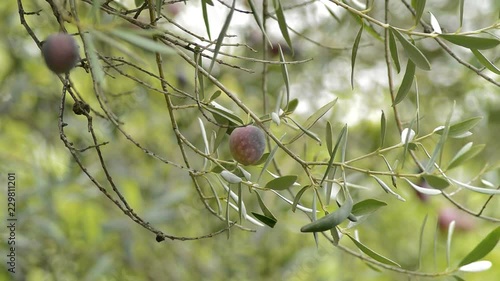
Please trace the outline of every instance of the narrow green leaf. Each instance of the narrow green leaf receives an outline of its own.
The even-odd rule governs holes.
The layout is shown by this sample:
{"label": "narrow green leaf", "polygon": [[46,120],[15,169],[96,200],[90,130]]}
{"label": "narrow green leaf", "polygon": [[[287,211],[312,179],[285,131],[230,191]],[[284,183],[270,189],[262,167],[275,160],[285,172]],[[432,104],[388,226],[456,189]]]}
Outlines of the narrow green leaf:
{"label": "narrow green leaf", "polygon": [[348,219],[352,222],[357,222],[358,220],[356,216],[355,216],[351,213],[348,217]]}
{"label": "narrow green leaf", "polygon": [[455,220],[454,220],[450,222],[448,226],[448,231],[446,249],[446,255],[447,267],[448,269],[450,265],[450,261],[451,243],[452,237],[454,232],[455,224]]}
{"label": "narrow green leaf", "polygon": [[380,35],[373,27],[370,22],[364,22],[360,16],[354,13],[350,12],[354,19],[358,24],[363,25],[366,32],[371,35],[376,39],[380,41],[383,41],[383,39]]}
{"label": "narrow green leaf", "polygon": [[222,205],[221,205],[219,197],[213,185],[210,180],[207,179],[207,182],[213,194],[213,198],[215,199],[218,209],[217,210],[217,214],[221,214],[222,210]]}
{"label": "narrow green leaf", "polygon": [[332,229],[336,226],[345,221],[350,214],[353,206],[353,202],[351,196],[347,193],[346,199],[343,205],[338,209],[336,211],[326,215],[325,216],[306,225],[301,228],[301,232],[320,232]]}
{"label": "narrow green leaf", "polygon": [[388,185],[380,179],[378,177],[371,175],[384,190],[385,191],[393,195],[399,200],[405,202],[406,200],[398,194],[396,193],[391,189],[390,189]]}
{"label": "narrow green leaf", "polygon": [[[326,104],[319,109],[309,117],[306,121],[301,127],[306,130],[310,128],[324,115],[334,106],[337,101],[337,98],[332,101]],[[302,136],[305,132],[303,129],[302,132],[300,132],[289,141],[287,143],[289,144],[293,142]],[[293,122],[293,119],[289,119],[292,120]]]}
{"label": "narrow green leaf", "polygon": [[313,114],[308,118],[304,124],[304,127],[309,128],[311,127],[336,104],[337,100],[337,98],[336,98],[332,101],[331,101],[323,106],[319,109]]}
{"label": "narrow green leaf", "polygon": [[490,38],[470,36],[466,35],[450,34],[442,34],[438,36],[444,39],[453,44],[464,47],[472,49],[488,49],[493,48],[500,44],[500,40],[496,38]]}
{"label": "narrow green leaf", "polygon": [[[348,137],[348,129],[347,124],[343,127],[345,127],[345,136],[343,139],[341,150],[341,161],[343,164],[346,160],[347,143]],[[345,188],[346,186],[347,180],[345,174],[345,169],[342,169],[344,185]]]}
{"label": "narrow green leaf", "polygon": [[487,188],[472,186],[472,185],[457,181],[458,180],[450,179],[452,182],[460,186],[475,192],[485,194],[491,195],[495,195],[500,194],[500,189],[495,189]]}
{"label": "narrow green leaf", "polygon": [[292,51],[293,53],[293,49],[291,40],[288,31],[288,27],[285,18],[280,0],[273,0],[275,11],[278,22],[279,27],[283,37]]}
{"label": "narrow green leaf", "polygon": [[270,155],[270,154],[271,153],[268,152],[264,153],[260,159],[254,164],[252,165],[256,166],[260,165],[266,162],[268,159]]}
{"label": "narrow green leaf", "polygon": [[[223,181],[219,178],[219,181],[223,187],[228,193],[226,198],[225,199],[229,202],[229,206],[238,211],[240,218],[249,218],[249,217],[246,211],[246,208],[242,200],[241,195],[241,181],[239,182],[230,182],[227,178],[232,177],[231,172],[225,171],[227,172],[225,176],[224,174],[224,170],[221,174],[225,180],[230,183],[237,184],[238,190],[238,194],[237,194],[231,190],[232,186],[233,185],[228,185]],[[230,203],[231,198],[235,203],[236,201],[237,205]],[[228,177],[224,178],[224,176]]]}
{"label": "narrow green leaf", "polygon": [[203,105],[204,108],[212,113],[216,121],[221,124],[227,124],[229,121],[229,125],[238,126],[239,126],[243,125],[243,121],[237,116],[228,109],[225,108],[219,105],[215,106],[213,102],[211,104],[207,105]]}
{"label": "narrow green leaf", "polygon": [[415,63],[415,65],[421,69],[426,70],[430,70],[431,66],[429,62],[423,53],[413,44],[409,41],[397,30],[391,27],[390,28],[390,29],[394,34],[401,44],[409,58]]}
{"label": "narrow green leaf", "polygon": [[208,140],[206,132],[205,127],[201,118],[198,118],[200,129],[203,141],[205,145],[205,153],[210,153],[209,143]]}
{"label": "narrow green leaf", "polygon": [[364,28],[368,34],[372,35],[373,38],[377,39],[377,40],[382,42],[383,40],[383,39],[379,33],[378,33],[370,22],[366,22],[368,23],[365,23]]}
{"label": "narrow green leaf", "polygon": [[290,99],[290,91],[289,78],[288,71],[284,55],[282,50],[281,45],[278,44],[279,56],[280,58],[282,75],[285,83],[286,95],[286,103],[287,105]]}
{"label": "narrow green leaf", "polygon": [[473,146],[471,141],[469,142],[460,149],[455,155],[450,162],[447,169],[451,169],[461,165],[464,162],[474,157],[478,154],[484,149],[485,145],[483,144]]}
{"label": "narrow green leaf", "polygon": [[382,111],[381,118],[381,142],[380,147],[383,147],[385,142],[386,132],[386,119],[384,111]]}
{"label": "narrow green leaf", "polygon": [[269,218],[274,219],[277,223],[277,219],[275,217],[265,204],[262,199],[259,193],[257,192],[253,192],[256,194],[258,201],[260,207],[264,215]]}
{"label": "narrow green leaf", "polygon": [[494,249],[500,239],[500,225],[491,232],[459,263],[459,267],[460,266],[466,265],[479,260],[485,256]]}
{"label": "narrow green leaf", "polygon": [[415,74],[415,64],[410,60],[408,60],[404,76],[394,102],[394,105],[396,105],[402,101],[407,95],[413,83]]}
{"label": "narrow green leaf", "polygon": [[330,155],[333,148],[333,133],[332,129],[331,124],[328,120],[326,126],[326,139],[327,149]]}
{"label": "narrow green leaf", "polygon": [[299,100],[295,98],[295,99],[290,100],[285,109],[285,113],[290,114],[294,112],[298,105]]}
{"label": "narrow green leaf", "polygon": [[[404,140],[404,146],[403,153],[402,157],[403,157],[401,165],[404,167],[405,162],[408,151],[411,147],[410,148],[411,141],[415,135],[415,133],[412,129],[416,119],[416,117],[411,120],[411,121],[408,128],[405,128],[402,132],[401,137],[403,142],[403,138]],[[407,135],[403,136],[405,132],[406,130],[406,134]],[[410,138],[411,136],[411,140]]]}
{"label": "narrow green leaf", "polygon": [[220,163],[222,164],[220,165],[224,167],[221,167],[218,165],[214,166],[211,170],[211,172],[215,173],[219,173],[226,169],[227,170],[234,170],[236,167],[238,165],[234,163],[236,162],[230,162],[228,163]]}
{"label": "narrow green leaf", "polygon": [[403,178],[408,184],[420,193],[427,195],[438,195],[442,194],[442,191],[438,189],[430,188],[425,188],[417,185],[413,183],[409,180],[407,178]]}
{"label": "narrow green leaf", "polygon": [[242,180],[242,179],[233,173],[226,170],[223,170],[220,174],[223,179],[229,183],[236,184],[236,183],[240,183]]}
{"label": "narrow green leaf", "polygon": [[[383,154],[380,154],[380,156],[384,161],[389,171],[393,174],[396,174],[386,158]],[[396,181],[396,177],[393,175],[391,177],[392,185],[397,188]],[[397,166],[397,159],[395,165]]]}
{"label": "narrow green leaf", "polygon": [[103,84],[105,80],[104,81],[105,74],[102,65],[100,64],[96,49],[94,43],[93,38],[93,34],[91,33],[84,32],[82,35],[82,40],[84,40],[87,47],[88,61],[92,71],[91,70],[93,80],[98,84],[101,85]]}
{"label": "narrow green leaf", "polygon": [[[241,183],[239,183],[238,186],[238,195],[237,201],[238,205],[239,221],[242,222],[245,215],[246,216],[246,210],[245,209],[244,211],[244,206],[243,204]],[[243,212],[245,211],[245,214]]]}
{"label": "narrow green leaf", "polygon": [[331,168],[338,149],[343,138],[347,130],[347,123],[342,129],[337,139],[337,141],[332,151],[329,151],[330,157],[330,159],[328,163],[327,168],[322,179],[320,183],[320,185],[322,185],[328,174]]}
{"label": "narrow green leaf", "polygon": [[230,12],[228,14],[217,39],[216,45],[214,49],[213,57],[209,68],[209,73],[211,72],[216,60],[216,58],[219,52],[223,42],[225,36],[230,24],[235,8],[235,4],[236,0],[233,0],[233,1]]}
{"label": "narrow green leaf", "polygon": [[389,48],[393,62],[396,68],[397,72],[398,73],[399,73],[401,69],[399,59],[398,51],[396,42],[394,38],[393,32],[390,31],[388,32],[389,36]]}
{"label": "narrow green leaf", "polygon": [[[209,22],[207,8],[207,4],[210,4],[206,2],[210,1],[208,0],[201,0],[202,8],[202,10],[203,18],[206,29],[207,34],[209,38],[209,40],[212,40],[211,37]],[[213,2],[212,5],[213,7]]]}
{"label": "narrow green leaf", "polygon": [[228,128],[225,126],[219,126],[213,146],[213,151],[211,152],[216,152],[216,151],[224,139],[225,134]]}
{"label": "narrow green leaf", "polygon": [[339,242],[341,237],[340,236],[338,231],[335,227],[331,229],[330,232],[332,236],[333,243],[336,247],[337,246]]}
{"label": "narrow green leaf", "polygon": [[268,42],[271,47],[272,45],[271,40],[270,40],[259,16],[258,10],[257,12],[254,2],[253,4],[253,0],[247,0],[248,3],[255,21],[259,27],[259,28],[264,35]]}
{"label": "narrow green leaf", "polygon": [[254,212],[251,212],[255,217],[257,219],[266,225],[272,228],[274,228],[274,227],[277,222],[277,220],[273,218],[268,217],[264,215],[259,214]]}
{"label": "narrow green leaf", "polygon": [[135,50],[130,49],[126,44],[123,44],[123,41],[119,38],[117,38],[113,37],[106,33],[104,33],[94,29],[89,32],[92,36],[93,40],[98,39],[106,44],[106,46],[112,47],[114,50],[118,50],[128,57],[137,61],[140,62],[144,59],[141,57],[140,53]]}
{"label": "narrow green leaf", "polygon": [[374,265],[371,264],[365,261],[364,264],[374,271],[374,272],[381,273],[382,271],[383,270],[379,268]]}
{"label": "narrow green leaf", "polygon": [[218,90],[216,91],[215,91],[209,99],[209,102],[211,102],[218,98],[221,94],[221,92],[222,91]]}
{"label": "narrow green leaf", "polygon": [[[268,166],[270,165],[275,154],[279,147],[278,145],[275,145],[273,149],[271,151],[266,158],[264,158],[264,154],[263,156],[260,160],[265,159],[265,160],[264,164],[259,175],[257,179],[257,183],[260,180],[264,172],[265,171],[266,171]],[[261,164],[259,162],[255,164],[257,165]],[[280,141],[284,138],[282,137],[281,136]]]}
{"label": "narrow green leaf", "polygon": [[385,202],[373,199],[367,199],[354,204],[351,213],[355,216],[360,216],[370,214],[374,212],[379,209],[379,208],[387,205]]}
{"label": "narrow green leaf", "polygon": [[424,9],[426,4],[426,0],[412,0],[411,3],[411,5],[415,11],[416,15],[415,16],[415,26],[417,26],[423,14]]}
{"label": "narrow green leaf", "polygon": [[329,205],[331,200],[333,188],[333,180],[336,174],[336,173],[338,166],[334,166],[332,171],[332,169],[331,168],[327,175],[327,179],[329,180],[326,184],[326,204]]}
{"label": "narrow green leaf", "polygon": [[419,240],[419,252],[418,256],[419,256],[418,260],[418,264],[417,269],[420,269],[422,259],[423,241],[424,230],[425,228],[428,216],[427,214],[426,214],[423,221],[422,225],[420,229]]}
{"label": "narrow green leaf", "polygon": [[148,51],[157,53],[166,54],[175,54],[174,50],[158,42],[151,39],[129,31],[117,29],[110,29],[108,32],[116,37],[128,42],[141,48]]}
{"label": "narrow green leaf", "polygon": [[459,28],[461,29],[463,25],[464,6],[464,4],[465,0],[459,0]]}
{"label": "narrow green leaf", "polygon": [[357,53],[361,37],[364,27],[363,21],[356,37],[352,48],[351,61],[351,88],[354,89],[354,70]]}
{"label": "narrow green leaf", "polygon": [[[225,218],[228,229],[230,226],[230,219],[229,215],[230,209],[230,197],[231,189],[230,191],[231,186],[228,186],[227,189],[226,206]],[[227,233],[228,240],[230,236],[230,231],[227,231],[228,235]]]}
{"label": "narrow green leaf", "polygon": [[425,172],[427,173],[431,173],[433,171],[435,162],[438,158],[438,156],[442,153],[444,145],[448,137],[448,136],[450,129],[450,121],[454,111],[455,105],[455,101],[452,108],[452,109],[449,114],[445,123],[443,132],[440,139],[435,148],[432,155],[427,164],[425,168]]}
{"label": "narrow green leaf", "polygon": [[203,69],[203,62],[200,49],[197,45],[194,49],[193,53],[194,55],[194,59],[197,65],[196,70],[195,79],[199,80],[197,81],[199,85],[199,89],[197,92],[198,96],[198,100],[204,100],[205,98],[204,75],[201,75],[200,70]]}
{"label": "narrow green leaf", "polygon": [[327,10],[332,17],[339,23],[340,23],[340,19],[325,3],[321,2]]}
{"label": "narrow green leaf", "polygon": [[[315,221],[316,221],[317,217],[317,193],[315,192],[313,192],[312,209],[313,209],[312,220]],[[319,247],[319,243],[318,236],[316,232],[313,232],[313,236],[315,241],[316,247],[317,248]]]}
{"label": "narrow green leaf", "polygon": [[485,67],[492,72],[496,74],[500,75],[500,69],[490,61],[480,52],[476,49],[471,49],[472,52],[475,56],[478,61]]}
{"label": "narrow green leaf", "polygon": [[438,189],[444,189],[448,187],[450,185],[448,181],[445,179],[441,177],[435,175],[429,174],[425,174],[421,177],[432,187]]}
{"label": "narrow green leaf", "polygon": [[[321,140],[318,135],[317,135],[311,131],[307,128],[303,126],[291,118],[287,118],[290,120],[300,129],[302,133],[298,134],[300,135],[305,134],[315,140],[321,145]],[[290,143],[294,141],[295,139],[291,141],[290,142]]]}
{"label": "narrow green leaf", "polygon": [[251,181],[252,176],[251,173],[246,170],[241,166],[237,166],[238,169],[240,173],[238,173],[239,176],[240,174],[241,173],[247,181]]}
{"label": "narrow green leaf", "polygon": [[288,176],[284,176],[277,178],[276,178],[268,182],[265,186],[265,188],[276,190],[282,190],[287,189],[293,185],[296,181],[298,177],[295,175],[286,175]]}
{"label": "narrow green leaf", "polygon": [[[333,149],[334,150],[329,150],[330,156],[330,158],[326,169],[323,177],[320,183],[321,186],[327,177],[328,178],[332,179],[335,175],[335,174],[337,167],[332,165],[336,155],[338,149],[344,136],[347,132],[347,124],[345,124],[340,133],[336,143]],[[326,199],[327,204],[331,203],[330,202],[331,195],[332,191],[332,182],[328,182],[327,186]],[[333,172],[330,172],[332,168],[333,166]]]}
{"label": "narrow green leaf", "polygon": [[362,243],[357,240],[349,234],[346,234],[361,251],[367,255],[375,260],[388,265],[394,266],[401,267],[399,264],[379,254],[366,246]]}
{"label": "narrow green leaf", "polygon": [[[274,111],[272,112],[271,112],[270,116],[273,122],[274,122],[278,125],[280,124],[281,120],[280,115],[282,112],[281,108],[283,97],[284,94],[282,90],[280,90],[278,95],[276,98]],[[288,104],[289,100],[288,96],[287,99],[285,103],[285,107]],[[261,118],[259,119],[263,120],[265,119]],[[269,116],[269,114],[266,115]],[[288,76],[288,71],[287,74]]]}
{"label": "narrow green leaf", "polygon": [[300,199],[306,190],[308,190],[310,186],[308,185],[306,185],[297,193],[294,199],[292,206],[292,212],[295,212],[296,209],[299,201],[300,201]]}
{"label": "narrow green leaf", "polygon": [[[462,135],[470,130],[477,125],[482,118],[483,117],[480,116],[471,118],[452,124],[449,128],[448,135],[451,137],[456,137]],[[434,130],[434,132],[440,135],[444,134],[444,127],[439,127]]]}

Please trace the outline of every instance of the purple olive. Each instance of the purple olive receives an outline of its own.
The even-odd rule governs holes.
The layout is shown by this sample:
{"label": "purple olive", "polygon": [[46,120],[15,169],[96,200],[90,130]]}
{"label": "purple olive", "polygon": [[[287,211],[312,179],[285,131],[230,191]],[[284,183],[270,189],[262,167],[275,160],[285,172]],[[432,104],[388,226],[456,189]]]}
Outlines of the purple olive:
{"label": "purple olive", "polygon": [[62,33],[57,33],[49,36],[44,42],[41,49],[46,64],[49,69],[55,73],[59,74],[68,72],[76,65],[80,58],[79,55],[79,48],[74,38],[68,34]]}
{"label": "purple olive", "polygon": [[446,207],[439,210],[438,217],[438,222],[439,228],[442,232],[446,232],[450,223],[455,220],[455,229],[461,231],[469,231],[473,229],[475,224],[470,215],[456,208],[452,207]]}
{"label": "purple olive", "polygon": [[250,125],[245,127],[240,127],[233,130],[230,136],[229,143],[230,151],[234,159],[238,162],[244,165],[251,165],[257,163],[263,155],[265,148],[265,135],[261,129],[255,126]]}

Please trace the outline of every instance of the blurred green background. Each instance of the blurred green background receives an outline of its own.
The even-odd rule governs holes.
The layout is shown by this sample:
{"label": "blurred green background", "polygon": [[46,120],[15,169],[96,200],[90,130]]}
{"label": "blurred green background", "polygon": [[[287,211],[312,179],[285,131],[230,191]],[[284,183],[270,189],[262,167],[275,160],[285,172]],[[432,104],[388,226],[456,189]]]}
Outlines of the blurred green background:
{"label": "blurred green background", "polygon": [[[16,1],[7,1],[0,6],[2,40],[0,44],[0,164],[2,190],[6,190],[8,172],[16,173],[16,259],[16,274],[8,274],[5,261],[0,272],[0,280],[349,280],[417,280],[426,279],[373,269],[362,261],[339,250],[320,237],[317,247],[311,234],[300,233],[300,227],[310,222],[308,217],[299,212],[293,213],[290,206],[268,191],[260,194],[278,220],[275,228],[257,227],[247,221],[242,224],[257,231],[249,232],[232,227],[229,238],[225,233],[211,238],[193,241],[165,241],[157,244],[154,235],[129,219],[98,190],[76,164],[59,138],[58,119],[62,84],[45,66],[39,50],[20,22]],[[338,19],[331,17],[319,1],[300,8],[286,11],[288,23],[308,38],[342,50],[321,47],[293,33],[295,56],[285,52],[287,61],[313,58],[308,63],[288,65],[292,98],[299,98],[299,105],[293,117],[302,122],[323,104],[338,97],[334,110],[311,129],[324,141],[325,120],[332,122],[335,137],[346,122],[349,127],[348,160],[371,152],[379,146],[380,112],[384,111],[388,120],[388,144],[397,144],[400,138],[395,125],[388,92],[382,43],[363,33],[355,70],[354,90],[350,84],[350,50],[359,26],[350,15],[334,9]],[[154,159],[132,145],[106,120],[94,117],[94,127],[101,141],[110,143],[101,147],[110,173],[131,207],[144,219],[167,234],[188,237],[204,235],[224,228],[225,224],[206,211],[197,195],[187,172]],[[418,43],[433,64],[430,72],[417,71],[421,120],[421,136],[444,123],[454,101],[456,105],[454,120],[484,116],[470,138],[449,140],[443,158],[446,162],[468,141],[487,144],[485,150],[467,164],[452,171],[451,175],[467,181],[479,174],[486,163],[492,166],[498,165],[500,128],[500,90],[456,62],[429,39]],[[388,204],[356,227],[362,242],[410,270],[416,270],[419,262],[419,233],[424,217],[428,218],[423,237],[420,271],[437,272],[446,270],[446,233],[436,228],[439,211],[452,205],[441,196],[422,202],[412,189],[401,181],[397,190],[407,201],[402,202],[387,194],[371,178],[359,173],[348,173],[348,179],[360,187],[351,189],[355,201],[373,197]],[[180,163],[180,157],[163,96],[111,71],[105,87],[111,107],[124,123],[123,127],[136,140],[162,157]],[[224,61],[255,71],[250,73],[233,68],[216,65],[216,77],[227,87],[237,93],[242,101],[259,115],[271,112],[284,85],[279,65],[269,65],[267,111],[262,105],[262,63],[223,56]],[[498,225],[460,213],[458,220],[466,218],[470,228],[457,230],[452,240],[451,267],[455,266],[483,237]],[[237,14],[238,18],[229,33],[237,35],[236,42],[245,42],[257,50],[257,54],[243,47],[226,50],[240,56],[262,58],[259,31],[250,15]],[[499,4],[493,1],[466,1],[464,30],[475,30],[498,22]],[[24,0],[25,12],[40,11],[38,15],[26,16],[39,40],[59,30],[46,1]],[[199,1],[188,1],[164,10],[169,16],[206,37]],[[194,90],[194,70],[177,56],[164,56],[168,82],[190,93]],[[92,144],[85,119],[71,113],[72,103],[67,99],[66,133],[76,147],[83,148]],[[427,9],[435,14],[443,27],[452,32],[458,28],[458,13],[456,1],[428,1]],[[203,148],[197,117],[203,118],[195,109],[177,110],[180,131],[199,148]],[[304,159],[327,161],[328,152],[310,138],[304,137],[289,147]],[[79,67],[70,73],[75,86],[92,107],[100,108],[94,96],[89,74]],[[478,273],[458,274],[466,280],[497,280],[500,275],[500,251],[496,248],[486,258],[494,263],[490,270]],[[409,28],[413,19],[400,1],[391,1],[391,24]],[[478,211],[488,197],[462,190],[453,197],[472,210]],[[105,182],[105,176],[94,152],[80,153],[84,165],[97,180]],[[212,39],[216,36],[228,10],[215,1],[215,7],[209,8],[212,24]],[[416,110],[415,93],[398,107],[405,125],[410,122]],[[276,156],[282,174],[294,174],[301,169],[280,150]],[[496,195],[485,210],[487,216],[500,218],[499,199]],[[359,165],[374,170],[387,170],[380,158],[370,158]],[[135,49],[145,63],[142,67],[155,72],[155,61],[151,54]],[[245,191],[243,195],[248,210],[260,212],[255,196]],[[272,40],[284,45],[274,20],[268,20]],[[497,185],[500,180],[498,169],[493,169],[480,177]],[[453,51],[475,66],[480,66],[468,52],[454,46]],[[107,55],[124,55],[101,41],[97,49]],[[0,250],[2,261],[6,260],[8,235],[4,228]],[[158,82],[129,67],[127,72],[159,87]],[[217,101],[234,110],[245,121],[246,116],[224,97]],[[498,48],[483,51],[487,57],[499,64]],[[230,160],[226,137],[221,146],[219,158]],[[370,16],[383,19],[383,3],[377,3]],[[103,14],[100,24],[112,26],[119,20]],[[190,153],[196,169],[203,168],[203,157]],[[279,137],[287,128],[272,124],[269,129]],[[440,138],[435,137],[424,143],[431,151]],[[392,164],[401,154],[398,150],[387,155]],[[214,125],[205,122],[207,132],[218,131]],[[82,12],[90,10],[90,6],[82,1],[79,5]],[[346,238],[340,243],[354,249],[354,245]],[[2,207],[2,223],[7,221],[6,207]],[[395,75],[396,86],[401,82],[403,72]],[[212,93],[217,89],[208,83],[205,92]],[[292,6],[300,1],[282,1],[283,5]],[[261,167],[248,168],[255,177]],[[417,171],[411,163],[406,168],[411,174]],[[246,10],[245,1],[237,1],[237,6]],[[304,196],[304,204],[311,204],[311,196]],[[313,175],[321,177],[323,170],[318,168]],[[165,25],[173,31],[186,36],[178,29]],[[441,277],[434,280],[456,280],[451,277]],[[6,191],[1,194],[1,201],[6,203]],[[491,74],[493,81],[499,81],[498,75]],[[271,53],[270,60],[280,60]],[[267,174],[261,184],[270,179]],[[70,32],[76,31],[68,24]],[[498,29],[491,32],[500,35]]]}

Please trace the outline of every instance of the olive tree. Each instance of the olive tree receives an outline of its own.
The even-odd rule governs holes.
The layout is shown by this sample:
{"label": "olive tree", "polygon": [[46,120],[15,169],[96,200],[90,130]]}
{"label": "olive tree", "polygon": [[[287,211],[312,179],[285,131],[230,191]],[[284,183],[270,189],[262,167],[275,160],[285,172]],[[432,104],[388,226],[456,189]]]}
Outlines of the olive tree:
{"label": "olive tree", "polygon": [[[64,57],[64,45],[45,41],[53,33],[67,33],[76,40],[80,57],[68,72],[49,74],[59,81],[57,125],[60,143],[72,157],[72,165],[80,169],[89,184],[134,223],[149,231],[157,242],[186,243],[181,241],[211,239],[221,234],[238,240],[238,229],[252,233],[268,227],[268,235],[281,235],[273,230],[278,224],[296,228],[294,235],[310,239],[311,244],[325,244],[378,270],[416,277],[452,276],[461,281],[461,272],[486,270],[493,266],[486,256],[493,250],[500,237],[498,148],[494,106],[499,104],[498,57],[499,5],[494,1],[341,1],[219,0],[183,1],[143,0],[129,1],[99,0],[37,1],[17,0],[19,17],[26,32],[43,54],[47,63],[46,76],[54,68],[49,60]],[[217,227],[198,235],[189,235],[157,225],[136,209],[139,204],[136,193],[147,193],[145,204],[176,189],[185,189],[190,195],[183,204],[194,198],[206,211],[197,219]],[[367,233],[363,226],[376,219],[382,210],[420,204],[437,209],[440,205],[427,203],[431,199],[453,207],[438,217],[438,229],[427,222],[428,216],[403,217],[393,211],[392,216],[400,219],[392,225],[396,234],[409,232],[414,236],[408,239],[419,251],[408,251],[410,263],[388,256],[392,244],[372,245],[370,235],[385,240],[384,231]],[[460,260],[449,260],[454,230],[470,230],[469,217],[485,226],[488,233],[481,233]],[[421,260],[429,254],[429,231],[447,233],[445,253],[434,257],[435,268]],[[137,191],[130,193],[121,178],[142,166],[149,167],[148,174],[135,174]],[[294,269],[281,275],[289,279],[301,275]],[[306,264],[310,273],[316,262]],[[404,225],[409,220],[421,223]]]}

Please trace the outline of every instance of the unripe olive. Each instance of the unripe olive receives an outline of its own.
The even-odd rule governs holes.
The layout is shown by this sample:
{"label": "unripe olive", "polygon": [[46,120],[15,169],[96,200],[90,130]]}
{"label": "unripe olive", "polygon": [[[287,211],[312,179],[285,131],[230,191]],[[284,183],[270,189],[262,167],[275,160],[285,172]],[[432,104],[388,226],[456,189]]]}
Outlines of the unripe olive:
{"label": "unripe olive", "polygon": [[239,127],[233,130],[230,136],[229,143],[230,151],[234,159],[238,162],[244,165],[251,165],[257,163],[263,155],[265,148],[265,135],[261,129],[252,125],[244,127]]}
{"label": "unripe olive", "polygon": [[44,42],[41,49],[46,64],[49,69],[55,73],[60,74],[69,72],[76,64],[80,60],[79,53],[79,48],[74,38],[68,34],[62,33],[58,33],[49,36]]}

